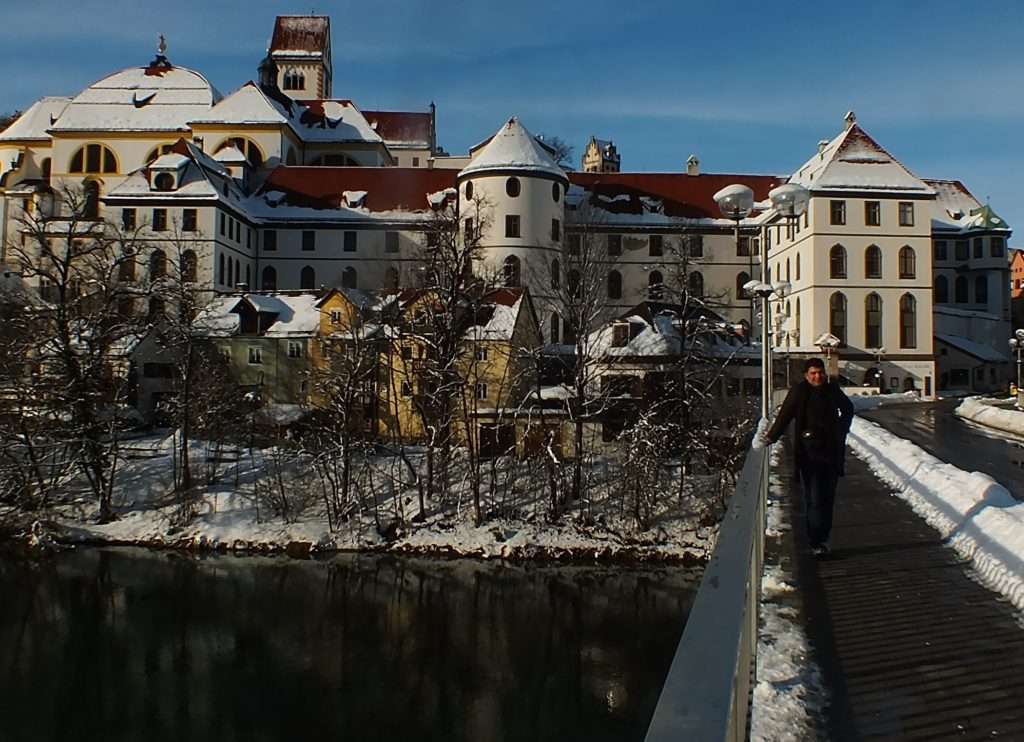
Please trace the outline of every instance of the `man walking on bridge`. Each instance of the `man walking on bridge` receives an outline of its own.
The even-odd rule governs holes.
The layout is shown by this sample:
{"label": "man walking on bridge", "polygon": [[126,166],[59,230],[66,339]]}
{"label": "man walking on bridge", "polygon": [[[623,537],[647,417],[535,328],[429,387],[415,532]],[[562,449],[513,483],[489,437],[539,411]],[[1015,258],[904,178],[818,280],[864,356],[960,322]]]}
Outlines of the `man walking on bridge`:
{"label": "man walking on bridge", "polygon": [[829,553],[828,541],[832,526],[834,501],[838,478],[844,474],[845,440],[853,419],[853,405],[836,383],[830,382],[826,374],[824,362],[818,358],[811,358],[804,363],[804,379],[791,388],[774,422],[765,436],[771,444],[777,442],[791,421],[795,421],[795,469],[799,474],[804,496],[807,533],[812,550],[816,556],[825,556]]}

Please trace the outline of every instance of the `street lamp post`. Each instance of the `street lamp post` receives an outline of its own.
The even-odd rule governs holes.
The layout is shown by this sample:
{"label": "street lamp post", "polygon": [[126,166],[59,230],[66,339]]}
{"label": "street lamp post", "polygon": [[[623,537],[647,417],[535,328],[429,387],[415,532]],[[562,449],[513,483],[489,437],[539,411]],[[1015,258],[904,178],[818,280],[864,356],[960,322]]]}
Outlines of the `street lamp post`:
{"label": "street lamp post", "polygon": [[1010,350],[1016,354],[1017,376],[1017,380],[1016,384],[1019,394],[1022,383],[1022,352],[1024,352],[1024,329],[1019,329],[1015,331],[1014,336],[1009,339]]}
{"label": "street lamp post", "polygon": [[[733,184],[722,188],[713,196],[724,217],[734,221],[734,235],[737,254],[739,254],[740,240],[740,222],[750,214],[753,209],[754,197],[752,189],[742,184]],[[754,323],[754,298],[751,293],[749,316],[751,330]],[[753,253],[748,249],[749,267],[750,275],[753,279]]]}

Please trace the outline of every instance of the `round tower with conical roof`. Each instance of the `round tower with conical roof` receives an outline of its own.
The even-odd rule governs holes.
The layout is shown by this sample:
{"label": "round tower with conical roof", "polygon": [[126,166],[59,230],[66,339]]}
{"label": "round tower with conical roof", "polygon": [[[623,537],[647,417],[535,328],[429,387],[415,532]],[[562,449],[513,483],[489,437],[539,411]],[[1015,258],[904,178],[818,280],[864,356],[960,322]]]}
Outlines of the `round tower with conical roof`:
{"label": "round tower with conical roof", "polygon": [[482,272],[498,275],[499,282],[511,286],[529,286],[535,296],[543,296],[550,285],[551,267],[561,257],[564,223],[564,206],[569,179],[544,145],[513,116],[491,138],[476,147],[469,165],[459,173],[458,182],[464,239],[471,234],[483,251]]}

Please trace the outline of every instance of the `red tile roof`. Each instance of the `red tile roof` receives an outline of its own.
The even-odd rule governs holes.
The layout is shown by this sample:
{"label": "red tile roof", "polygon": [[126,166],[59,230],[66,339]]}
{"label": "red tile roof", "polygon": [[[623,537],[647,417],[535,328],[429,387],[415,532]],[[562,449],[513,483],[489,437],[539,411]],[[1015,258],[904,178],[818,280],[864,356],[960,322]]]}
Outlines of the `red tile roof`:
{"label": "red tile roof", "polygon": [[414,143],[429,146],[431,141],[432,118],[430,112],[367,111],[363,111],[363,115],[385,142],[389,144],[409,144]]}
{"label": "red tile roof", "polygon": [[349,167],[311,167],[279,166],[268,176],[261,191],[282,191],[290,195],[287,200],[290,205],[327,209],[339,207],[344,191],[367,191],[364,207],[375,212],[402,209],[421,211],[429,209],[428,194],[456,187],[457,170],[446,169]]}
{"label": "red tile roof", "polygon": [[326,52],[329,39],[329,18],[325,16],[277,16],[269,51],[293,51]]}
{"label": "red tile roof", "polygon": [[693,176],[683,173],[587,173],[573,172],[568,174],[571,182],[593,193],[604,196],[629,195],[632,199],[598,204],[603,208],[613,213],[638,213],[641,206],[640,197],[652,197],[663,200],[666,216],[697,218],[721,218],[721,213],[713,197],[721,188],[734,183],[739,183],[749,186],[754,192],[755,200],[766,200],[770,190],[785,182],[784,178],[762,175],[704,174]]}

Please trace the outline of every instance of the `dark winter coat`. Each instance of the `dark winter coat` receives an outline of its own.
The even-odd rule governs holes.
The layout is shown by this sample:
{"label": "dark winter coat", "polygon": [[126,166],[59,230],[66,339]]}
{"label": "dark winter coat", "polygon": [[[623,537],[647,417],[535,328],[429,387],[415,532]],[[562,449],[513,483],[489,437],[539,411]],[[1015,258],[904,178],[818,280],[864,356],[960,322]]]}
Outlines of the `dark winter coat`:
{"label": "dark winter coat", "polygon": [[[818,399],[816,404],[809,404],[815,390],[805,379],[790,389],[771,427],[766,436],[773,444],[782,436],[790,422],[794,422],[796,444],[794,448],[796,471],[806,466],[818,466],[833,470],[841,477],[845,472],[845,440],[853,419],[853,404],[836,384],[829,382],[824,385],[821,392],[825,396]],[[812,407],[817,411],[824,410],[825,414],[809,414]]]}

